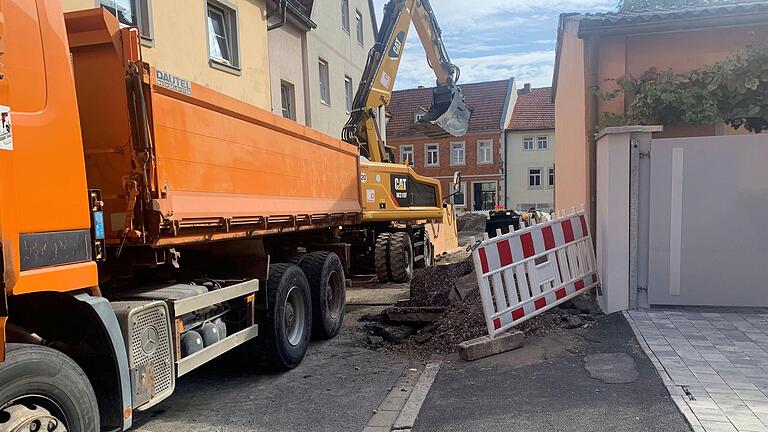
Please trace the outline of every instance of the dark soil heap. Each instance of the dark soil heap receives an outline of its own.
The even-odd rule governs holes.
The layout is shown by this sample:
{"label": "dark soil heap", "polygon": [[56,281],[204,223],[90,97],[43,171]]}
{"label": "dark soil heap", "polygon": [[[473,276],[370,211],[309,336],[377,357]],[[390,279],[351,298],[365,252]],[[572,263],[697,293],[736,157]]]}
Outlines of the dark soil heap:
{"label": "dark soil heap", "polygon": [[[455,284],[457,280],[474,272],[471,256],[455,264],[440,265],[418,270],[411,283],[411,299],[400,306],[417,307],[445,307],[445,310],[437,321],[427,324],[407,324],[387,323],[383,317],[378,317],[377,322],[366,326],[367,333],[374,337],[368,345],[372,348],[396,351],[411,357],[426,357],[433,353],[449,353],[455,351],[458,344],[464,341],[487,335],[487,331],[480,294],[477,288],[466,290],[463,298],[452,292],[456,290]],[[528,335],[541,336],[583,326],[589,326],[594,322],[593,315],[600,313],[593,301],[585,296],[580,296],[515,327]]]}
{"label": "dark soil heap", "polygon": [[454,289],[454,284],[455,280],[474,271],[471,257],[463,261],[455,264],[439,265],[427,268],[417,270],[411,282],[411,299],[405,306],[447,306],[450,304],[449,297],[450,292]]}

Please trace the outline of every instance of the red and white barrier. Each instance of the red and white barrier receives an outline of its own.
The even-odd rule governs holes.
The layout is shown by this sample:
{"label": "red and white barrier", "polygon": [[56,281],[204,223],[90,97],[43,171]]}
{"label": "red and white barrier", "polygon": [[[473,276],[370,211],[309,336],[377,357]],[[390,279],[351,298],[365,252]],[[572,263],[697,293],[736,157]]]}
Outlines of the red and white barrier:
{"label": "red and white barrier", "polygon": [[490,239],[486,234],[484,240],[478,243],[473,239],[476,246],[473,252],[474,267],[478,280],[489,335],[493,337],[549,309],[598,285],[599,281],[593,247],[586,215],[583,211],[557,218],[551,221],[505,234]]}

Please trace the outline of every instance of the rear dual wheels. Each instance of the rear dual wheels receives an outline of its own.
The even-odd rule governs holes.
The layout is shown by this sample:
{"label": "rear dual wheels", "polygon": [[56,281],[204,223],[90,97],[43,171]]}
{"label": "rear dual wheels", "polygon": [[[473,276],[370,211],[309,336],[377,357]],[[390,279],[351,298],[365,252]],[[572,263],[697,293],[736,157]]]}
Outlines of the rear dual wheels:
{"label": "rear dual wheels", "polygon": [[377,238],[375,246],[374,256],[376,273],[380,282],[386,282],[390,281],[401,283],[410,281],[413,276],[414,266],[414,259],[413,248],[410,236],[404,232],[396,232],[394,233],[381,233]]}
{"label": "rear dual wheels", "polygon": [[70,358],[58,351],[43,346],[11,343],[6,346],[6,360],[0,366],[0,430],[16,432],[24,431],[59,432],[95,432],[100,429],[98,404],[91,384],[82,369]]}
{"label": "rear dual wheels", "polygon": [[260,336],[253,340],[249,348],[260,365],[273,370],[283,371],[292,369],[299,365],[305,356],[312,333],[320,339],[330,339],[337,335],[341,328],[345,312],[345,288],[346,280],[341,261],[337,255],[331,252],[313,252],[304,255],[297,259],[295,264],[276,264],[271,266],[266,288],[268,305],[261,318],[260,325]]}
{"label": "rear dual wheels", "polygon": [[333,252],[322,251],[305,254],[299,260],[298,265],[304,272],[309,283],[312,298],[313,318],[313,334],[320,339],[330,339],[336,336],[339,332],[343,323],[346,303],[346,281],[343,267],[340,258]]}

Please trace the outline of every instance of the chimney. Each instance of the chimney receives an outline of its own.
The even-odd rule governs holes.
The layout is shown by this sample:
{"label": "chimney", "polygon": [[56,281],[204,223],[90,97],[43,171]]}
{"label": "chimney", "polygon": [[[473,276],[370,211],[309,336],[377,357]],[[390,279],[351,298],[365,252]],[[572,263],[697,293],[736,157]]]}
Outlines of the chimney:
{"label": "chimney", "polygon": [[531,91],[531,83],[525,83],[524,86],[524,93],[530,93]]}

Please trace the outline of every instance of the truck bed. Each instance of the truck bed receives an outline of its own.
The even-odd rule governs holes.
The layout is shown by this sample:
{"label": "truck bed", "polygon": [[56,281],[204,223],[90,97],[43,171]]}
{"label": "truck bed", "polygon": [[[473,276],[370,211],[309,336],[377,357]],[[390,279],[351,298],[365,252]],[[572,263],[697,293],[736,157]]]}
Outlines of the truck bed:
{"label": "truck bed", "polygon": [[361,219],[359,152],[354,146],[149,65],[141,61],[138,37],[135,30],[120,28],[113,16],[100,9],[65,14],[72,55],[83,134],[89,188],[102,190],[107,244],[127,242],[164,246],[357,223]]}

